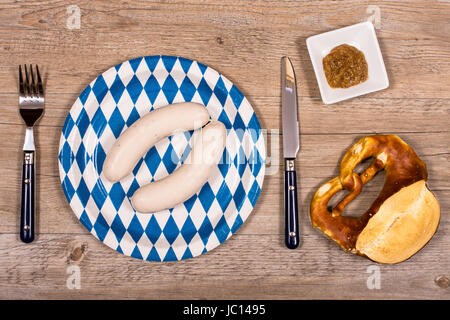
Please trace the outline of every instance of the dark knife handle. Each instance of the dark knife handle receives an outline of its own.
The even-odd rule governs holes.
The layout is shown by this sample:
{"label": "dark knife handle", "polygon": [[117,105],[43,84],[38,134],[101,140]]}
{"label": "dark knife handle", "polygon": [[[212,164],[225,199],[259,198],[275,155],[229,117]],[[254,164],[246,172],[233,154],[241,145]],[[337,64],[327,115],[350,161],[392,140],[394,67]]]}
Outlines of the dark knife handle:
{"label": "dark knife handle", "polygon": [[299,237],[298,214],[297,185],[296,180],[296,173],[294,165],[294,159],[286,159],[285,182],[284,198],[285,220],[285,243],[288,248],[293,249],[297,248],[299,245]]}
{"label": "dark knife handle", "polygon": [[21,206],[20,229],[20,239],[25,243],[29,243],[33,241],[35,236],[35,176],[34,151],[24,151],[24,159],[22,175],[22,189]]}

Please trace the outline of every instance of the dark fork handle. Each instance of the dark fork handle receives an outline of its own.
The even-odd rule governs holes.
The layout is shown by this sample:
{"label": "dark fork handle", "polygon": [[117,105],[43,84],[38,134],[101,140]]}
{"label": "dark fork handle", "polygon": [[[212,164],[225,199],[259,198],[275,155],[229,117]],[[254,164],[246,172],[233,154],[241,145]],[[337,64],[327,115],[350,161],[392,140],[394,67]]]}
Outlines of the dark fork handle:
{"label": "dark fork handle", "polygon": [[34,161],[35,155],[34,151],[24,151],[24,159],[22,177],[22,188],[21,207],[20,230],[20,239],[25,243],[29,243],[33,241],[35,236],[35,165]]}
{"label": "dark fork handle", "polygon": [[299,245],[299,236],[298,213],[297,184],[296,179],[296,172],[294,166],[294,159],[287,159],[286,161],[284,197],[285,221],[285,242],[286,246],[290,249],[296,249]]}

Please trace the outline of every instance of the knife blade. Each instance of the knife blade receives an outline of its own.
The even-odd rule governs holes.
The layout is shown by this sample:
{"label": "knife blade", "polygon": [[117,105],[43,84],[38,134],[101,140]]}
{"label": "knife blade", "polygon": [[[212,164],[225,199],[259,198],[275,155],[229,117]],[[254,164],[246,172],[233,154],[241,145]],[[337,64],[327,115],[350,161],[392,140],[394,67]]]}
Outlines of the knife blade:
{"label": "knife blade", "polygon": [[288,57],[281,58],[281,72],[282,78],[281,82],[282,122],[283,144],[283,153],[285,161],[284,186],[285,233],[285,243],[288,248],[293,249],[297,248],[299,244],[298,209],[297,190],[295,164],[295,160],[299,149],[299,127],[297,111],[298,106],[295,73],[291,62]]}

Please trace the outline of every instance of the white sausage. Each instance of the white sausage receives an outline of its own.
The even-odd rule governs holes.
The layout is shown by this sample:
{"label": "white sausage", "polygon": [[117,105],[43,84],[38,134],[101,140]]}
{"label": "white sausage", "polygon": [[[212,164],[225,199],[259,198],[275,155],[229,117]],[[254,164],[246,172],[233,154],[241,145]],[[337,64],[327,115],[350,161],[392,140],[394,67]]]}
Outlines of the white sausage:
{"label": "white sausage", "polygon": [[157,212],[166,209],[173,208],[174,206],[187,200],[200,190],[210,176],[214,168],[220,161],[225,146],[226,136],[226,131],[225,127],[221,122],[213,120],[206,126],[201,131],[198,135],[190,154],[183,165],[168,176],[162,179],[146,185],[137,190],[131,198],[131,202],[133,206],[138,212],[145,213]]}
{"label": "white sausage", "polygon": [[106,178],[112,182],[116,182],[130,174],[138,162],[153,145],[163,138],[173,134],[178,130],[183,131],[194,130],[200,128],[209,121],[209,114],[204,106],[194,103],[179,103],[156,109],[138,120],[121,134],[106,157],[103,167],[103,171]]}

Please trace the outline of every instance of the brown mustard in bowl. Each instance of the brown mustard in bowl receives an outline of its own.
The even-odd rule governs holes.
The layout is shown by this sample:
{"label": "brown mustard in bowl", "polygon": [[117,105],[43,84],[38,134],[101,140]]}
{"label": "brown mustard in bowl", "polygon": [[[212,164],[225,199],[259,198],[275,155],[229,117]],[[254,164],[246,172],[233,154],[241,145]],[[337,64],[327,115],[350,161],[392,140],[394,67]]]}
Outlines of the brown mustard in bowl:
{"label": "brown mustard in bowl", "polygon": [[364,82],[368,79],[368,66],[363,52],[354,47],[347,44],[342,44],[332,49],[330,53],[323,58],[323,68],[328,83],[331,88],[348,88]]}

